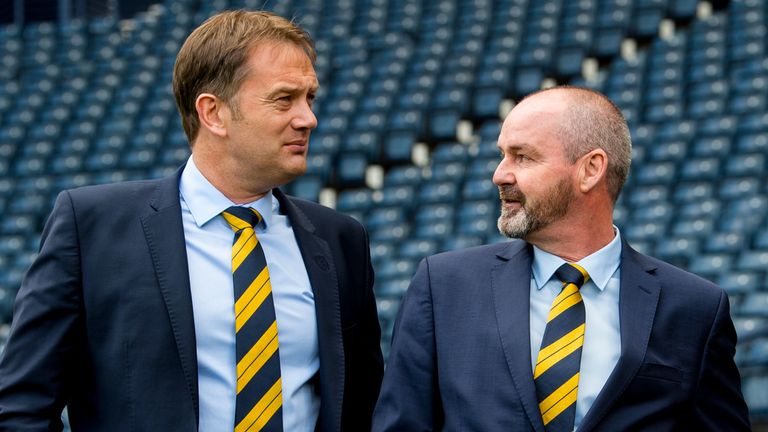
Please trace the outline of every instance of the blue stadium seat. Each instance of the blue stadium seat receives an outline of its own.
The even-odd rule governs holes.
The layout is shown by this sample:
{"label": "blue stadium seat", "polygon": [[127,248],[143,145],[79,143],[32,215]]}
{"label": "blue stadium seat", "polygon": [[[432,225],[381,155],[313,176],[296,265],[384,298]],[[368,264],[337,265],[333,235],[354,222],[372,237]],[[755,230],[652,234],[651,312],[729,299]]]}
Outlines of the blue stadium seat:
{"label": "blue stadium seat", "polygon": [[714,280],[718,276],[731,270],[733,260],[731,254],[715,253],[712,254],[700,254],[692,257],[689,265],[688,270],[700,276]]}
{"label": "blue stadium seat", "polygon": [[716,158],[696,158],[694,159],[689,159],[683,163],[681,171],[681,179],[686,180],[713,180],[719,176],[720,172],[720,160]]}
{"label": "blue stadium seat", "polygon": [[768,128],[766,131],[754,133],[749,133],[739,134],[737,137],[737,143],[736,147],[738,151],[742,153],[755,152],[763,152],[768,151]]}
{"label": "blue stadium seat", "polygon": [[651,161],[658,161],[662,162],[671,161],[679,161],[685,158],[687,153],[688,145],[686,141],[682,140],[671,140],[667,141],[661,141],[659,146],[650,149],[650,155],[649,164],[642,168],[666,166],[664,169],[674,173],[675,171],[675,164],[650,164]]}
{"label": "blue stadium seat", "polygon": [[435,164],[438,164],[446,162],[463,162],[468,158],[469,154],[468,146],[460,143],[449,143],[447,144],[442,144],[436,147],[432,154],[432,158]]}
{"label": "blue stadium seat", "polygon": [[421,239],[429,239],[437,241],[451,234],[454,230],[454,225],[452,220],[438,220],[436,221],[427,221],[415,224],[415,237]]}
{"label": "blue stadium seat", "polygon": [[731,140],[729,136],[721,135],[714,135],[710,136],[702,136],[694,140],[691,145],[693,155],[699,157],[707,157],[711,156],[722,157],[729,155],[731,151]]}
{"label": "blue stadium seat", "polygon": [[660,23],[663,18],[663,11],[657,8],[648,8],[646,9],[636,9],[632,15],[632,21],[631,34],[636,37],[641,38],[651,38],[657,33]]}
{"label": "blue stadium seat", "polygon": [[519,67],[515,76],[514,91],[514,95],[520,97],[533,92],[539,89],[544,78],[544,74],[541,68],[537,67]]}
{"label": "blue stadium seat", "polygon": [[752,316],[757,317],[768,318],[768,292],[752,292],[747,294],[744,301],[739,309],[738,315],[747,317]]}
{"label": "blue stadium seat", "polygon": [[[501,160],[498,149],[495,144],[485,143],[480,143],[485,150],[478,151],[478,156],[474,158],[470,164],[467,176],[473,178],[483,178],[484,176],[491,179]],[[485,154],[491,155],[490,156],[482,157]]]}
{"label": "blue stadium seat", "polygon": [[459,187],[455,181],[451,180],[446,180],[444,181],[434,181],[423,184],[419,192],[418,199],[419,203],[447,203],[451,204],[456,202],[459,191]]}
{"label": "blue stadium seat", "polygon": [[700,217],[702,218],[678,220],[672,224],[672,234],[680,236],[687,236],[702,237],[707,235],[713,231],[716,222],[711,217]]}
{"label": "blue stadium seat", "polygon": [[674,207],[665,202],[658,202],[645,206],[639,207],[632,212],[631,217],[634,222],[659,221],[667,221],[671,220],[675,213]]}
{"label": "blue stadium seat", "polygon": [[338,196],[336,207],[339,211],[344,212],[359,211],[364,212],[369,210],[373,206],[372,191],[369,189],[361,188],[363,189],[349,189],[341,191]]}
{"label": "blue stadium seat", "polygon": [[751,197],[756,195],[760,192],[763,182],[757,177],[746,177],[742,178],[726,178],[721,183],[718,194],[722,199],[736,199],[746,197]]}
{"label": "blue stadium seat", "polygon": [[766,172],[766,163],[764,154],[756,153],[747,154],[734,155],[726,162],[725,173],[729,176],[763,176]]}
{"label": "blue stadium seat", "polygon": [[475,200],[487,200],[494,199],[498,200],[499,195],[498,188],[492,181],[490,178],[478,178],[476,179],[468,179],[465,183],[462,189],[462,196],[464,200],[472,201]]}
{"label": "blue stadium seat", "polygon": [[449,181],[458,182],[465,177],[466,164],[459,162],[440,162],[433,165],[431,172],[431,179],[437,181]]}
{"label": "blue stadium seat", "polygon": [[391,259],[382,263],[376,270],[376,276],[383,281],[405,277],[410,277],[415,272],[416,264],[411,257],[404,257],[404,259]]}
{"label": "blue stadium seat", "polygon": [[405,240],[409,235],[411,231],[411,225],[402,224],[402,225],[385,226],[380,229],[372,230],[370,237],[372,242],[399,242]]}
{"label": "blue stadium seat", "polygon": [[[343,186],[353,186],[358,187],[364,185],[366,170],[368,166],[368,156],[363,153],[345,153],[340,155],[337,164],[337,181]],[[330,167],[328,163],[326,172],[330,173]]]}
{"label": "blue stadium seat", "polygon": [[727,231],[722,232],[714,232],[710,235],[706,237],[705,242],[704,251],[711,253],[728,253],[735,254],[741,251],[747,246],[746,235],[742,233]]}
{"label": "blue stadium seat", "polygon": [[[736,262],[737,269],[748,271],[765,271],[768,267],[768,250],[763,249],[763,250],[758,249],[756,250],[747,250],[738,255]],[[766,307],[765,312],[768,316],[768,307]],[[760,305],[754,305],[755,309]],[[762,297],[757,298],[762,300]],[[763,293],[767,295],[768,293]]]}
{"label": "blue stadium seat", "polygon": [[403,166],[396,166],[390,169],[385,176],[384,181],[384,186],[409,185],[419,184],[422,179],[422,171],[415,166],[409,165],[405,165]]}
{"label": "blue stadium seat", "polygon": [[638,184],[649,185],[670,184],[677,179],[675,169],[675,164],[668,162],[666,163],[649,163],[639,169],[636,174],[636,180]]}
{"label": "blue stadium seat", "polygon": [[754,246],[759,249],[768,250],[768,226],[764,226],[754,232]]}
{"label": "blue stadium seat", "polygon": [[504,85],[485,85],[487,86],[475,88],[472,97],[472,116],[477,119],[498,118],[499,114],[500,106],[506,92]]}
{"label": "blue stadium seat", "polygon": [[646,206],[655,203],[668,201],[669,190],[666,186],[653,185],[648,186],[636,187],[627,198],[631,206],[635,207]]}
{"label": "blue stadium seat", "polygon": [[418,133],[407,130],[396,130],[388,133],[384,139],[384,143],[382,149],[382,161],[389,164],[403,164],[411,161],[413,145],[418,141]]}
{"label": "blue stadium seat", "polygon": [[304,176],[295,180],[290,184],[289,184],[287,189],[289,193],[300,198],[303,198],[308,200],[317,201],[320,191],[323,187],[323,183],[321,179],[317,177],[308,176]]}
{"label": "blue stadium seat", "polygon": [[762,286],[761,279],[758,272],[740,271],[735,271],[720,276],[717,280],[718,285],[720,286],[728,292],[729,296],[736,294],[743,294],[756,291]]}
{"label": "blue stadium seat", "polygon": [[382,196],[380,203],[381,207],[390,207],[399,206],[403,208],[411,208],[414,204],[414,200],[416,196],[415,187],[408,185],[398,185],[396,186],[386,186],[381,190]]}
{"label": "blue stadium seat", "polygon": [[437,141],[447,141],[456,138],[456,126],[461,118],[461,115],[458,109],[452,108],[442,108],[433,110],[430,114],[427,122],[428,124],[428,135],[430,139]]}

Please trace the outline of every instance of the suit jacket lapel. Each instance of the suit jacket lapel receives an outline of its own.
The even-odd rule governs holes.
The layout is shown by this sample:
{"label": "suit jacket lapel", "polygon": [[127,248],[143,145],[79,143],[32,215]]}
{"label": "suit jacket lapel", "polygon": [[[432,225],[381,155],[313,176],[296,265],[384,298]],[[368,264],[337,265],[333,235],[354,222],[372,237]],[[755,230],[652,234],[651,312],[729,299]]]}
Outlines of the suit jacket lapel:
{"label": "suit jacket lapel", "polygon": [[344,387],[345,358],[343,345],[339,289],[335,262],[327,242],[318,236],[312,223],[303,211],[293,203],[278,189],[274,189],[273,193],[280,203],[281,208],[290,219],[302,256],[314,294],[319,339],[321,410],[318,426],[318,430],[340,430]]}
{"label": "suit jacket lapel", "polygon": [[621,354],[617,364],[609,378],[582,422],[580,430],[588,430],[596,426],[623,392],[638,371],[643,361],[650,337],[660,293],[660,285],[652,273],[656,266],[630,247],[627,242],[622,241],[621,274],[619,304],[621,345]]}
{"label": "suit jacket lapel", "polygon": [[165,302],[187,386],[195,409],[196,421],[199,421],[198,390],[198,380],[194,321],[187,258],[179,195],[179,182],[183,166],[172,176],[158,181],[156,191],[150,198],[147,214],[141,215],[141,220],[160,289]]}
{"label": "suit jacket lapel", "polygon": [[512,241],[506,249],[497,255],[500,262],[493,267],[491,276],[496,318],[503,350],[515,387],[531,423],[536,430],[545,431],[538,405],[532,372],[530,344],[530,326],[529,321],[530,295],[532,253],[529,245],[521,241]]}

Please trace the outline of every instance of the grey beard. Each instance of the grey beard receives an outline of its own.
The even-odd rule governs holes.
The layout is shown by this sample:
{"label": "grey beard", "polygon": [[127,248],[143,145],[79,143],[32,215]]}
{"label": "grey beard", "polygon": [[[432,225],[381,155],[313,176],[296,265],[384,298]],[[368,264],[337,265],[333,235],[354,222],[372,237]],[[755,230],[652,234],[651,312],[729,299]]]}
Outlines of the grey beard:
{"label": "grey beard", "polygon": [[537,228],[535,221],[529,215],[524,208],[521,208],[513,214],[508,210],[502,207],[501,214],[497,221],[497,228],[501,234],[509,238],[518,238],[522,239],[532,232]]}

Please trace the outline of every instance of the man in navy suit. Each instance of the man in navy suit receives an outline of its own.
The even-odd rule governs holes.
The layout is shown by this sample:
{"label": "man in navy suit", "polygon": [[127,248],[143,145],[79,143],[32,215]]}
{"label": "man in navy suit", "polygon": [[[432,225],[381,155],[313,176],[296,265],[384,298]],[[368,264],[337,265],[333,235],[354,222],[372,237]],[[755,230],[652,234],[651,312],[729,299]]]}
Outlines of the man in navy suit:
{"label": "man in navy suit", "polygon": [[[212,16],[190,35],[178,55],[174,71],[174,91],[193,156],[175,175],[165,179],[96,186],[61,192],[44,230],[40,252],[19,289],[10,337],[0,367],[0,430],[61,430],[61,412],[66,405],[73,431],[230,431],[234,430],[353,431],[368,430],[383,371],[367,234],[358,222],[319,205],[287,196],[277,188],[305,172],[310,131],[318,124],[311,108],[318,85],[313,66],[315,52],[310,37],[294,24],[270,13],[237,11]],[[244,243],[262,264],[260,279],[249,279],[250,301],[234,301],[240,262],[234,262]],[[241,321],[251,323],[256,310],[272,313],[271,326],[240,361]],[[263,371],[272,373],[269,391],[248,402],[239,421],[244,391]],[[260,216],[248,223],[249,235],[225,218],[224,212]]]}
{"label": "man in navy suit", "polygon": [[502,207],[498,225],[503,235],[520,240],[434,255],[422,262],[403,301],[395,327],[392,346],[374,418],[374,431],[445,431],[664,430],[749,431],[748,411],[740,390],[740,378],[734,360],[736,337],[725,292],[710,282],[631,249],[612,222],[612,210],[629,171],[631,143],[628,128],[620,110],[603,95],[588,89],[561,87],[534,93],[515,107],[504,122],[498,142],[502,158],[492,178],[499,189]]}

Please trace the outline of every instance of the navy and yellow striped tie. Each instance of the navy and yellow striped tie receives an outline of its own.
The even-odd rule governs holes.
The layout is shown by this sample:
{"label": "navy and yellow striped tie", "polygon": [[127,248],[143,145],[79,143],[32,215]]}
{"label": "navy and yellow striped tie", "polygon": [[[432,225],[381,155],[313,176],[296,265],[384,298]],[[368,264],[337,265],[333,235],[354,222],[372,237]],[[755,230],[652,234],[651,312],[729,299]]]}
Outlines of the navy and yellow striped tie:
{"label": "navy and yellow striped tie", "polygon": [[547,432],[560,431],[572,431],[574,426],[581,356],[585,330],[585,309],[579,289],[589,278],[587,271],[577,264],[565,263],[555,272],[555,276],[562,282],[563,288],[553,302],[549,313],[543,338],[534,371],[534,380],[543,421]]}
{"label": "navy and yellow striped tie", "polygon": [[234,431],[282,431],[282,392],[276,318],[269,273],[263,249],[253,229],[263,219],[255,209],[234,206],[221,213],[235,234],[232,250],[232,268],[234,287],[235,313],[237,389]]}

